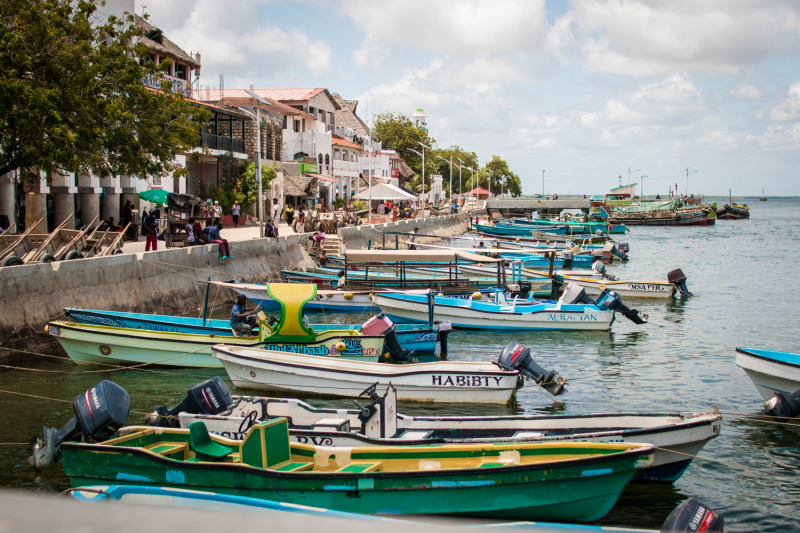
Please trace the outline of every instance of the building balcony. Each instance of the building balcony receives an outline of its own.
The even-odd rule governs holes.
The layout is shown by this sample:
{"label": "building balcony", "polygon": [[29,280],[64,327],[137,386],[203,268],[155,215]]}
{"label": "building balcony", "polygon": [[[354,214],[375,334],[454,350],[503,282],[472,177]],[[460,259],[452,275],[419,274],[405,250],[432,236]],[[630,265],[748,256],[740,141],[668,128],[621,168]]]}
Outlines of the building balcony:
{"label": "building balcony", "polygon": [[245,153],[245,140],[205,133],[200,133],[198,137],[197,147],[207,147],[205,148],[234,152]]}
{"label": "building balcony", "polygon": [[162,80],[148,74],[144,78],[144,85],[157,89],[160,89],[163,81],[172,81],[172,90],[175,92],[180,93],[189,98],[192,98],[192,86],[188,81],[169,75],[164,75],[164,79]]}
{"label": "building balcony", "polygon": [[359,163],[355,162],[340,160],[333,160],[333,168],[337,170],[348,170],[357,171],[359,168]]}

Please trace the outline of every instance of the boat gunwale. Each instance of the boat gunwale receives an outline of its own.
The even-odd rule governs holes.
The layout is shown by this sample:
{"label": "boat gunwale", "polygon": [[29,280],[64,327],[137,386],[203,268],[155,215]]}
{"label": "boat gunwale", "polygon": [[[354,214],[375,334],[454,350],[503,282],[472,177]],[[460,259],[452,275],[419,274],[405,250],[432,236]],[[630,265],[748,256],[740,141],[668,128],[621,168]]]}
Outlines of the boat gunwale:
{"label": "boat gunwale", "polygon": [[[269,364],[307,369],[330,373],[344,373],[358,375],[385,377],[398,377],[422,375],[434,373],[458,375],[471,374],[479,374],[487,376],[499,375],[503,377],[518,377],[519,371],[504,371],[498,367],[498,370],[475,370],[471,371],[445,370],[419,370],[415,371],[389,374],[354,370],[349,370],[312,366],[305,364],[280,361],[266,360],[250,356],[238,354],[230,350],[218,347],[225,344],[218,344],[211,349],[220,352],[232,358]],[[356,361],[305,354],[297,354],[289,352],[276,352],[282,355],[287,354],[292,356],[313,357],[328,361],[362,364],[372,364],[384,366],[406,366],[429,365],[435,363],[453,363],[448,361],[435,361],[428,363],[416,363],[408,365],[390,365],[368,361]],[[457,363],[488,365],[497,364],[492,362],[462,362]],[[473,390],[479,387],[469,387]],[[228,361],[236,364],[236,361]]]}
{"label": "boat gunwale", "polygon": [[[170,466],[178,464],[190,469],[230,470],[234,469],[269,477],[287,477],[299,479],[333,479],[434,477],[443,473],[449,476],[473,477],[477,475],[485,477],[489,474],[499,474],[550,469],[557,470],[559,465],[572,466],[590,465],[608,458],[622,459],[655,454],[655,447],[647,443],[613,443],[621,445],[629,444],[630,448],[607,454],[596,454],[592,456],[539,463],[513,464],[494,469],[487,469],[478,467],[464,468],[444,468],[436,470],[390,471],[383,472],[379,471],[357,473],[343,472],[285,472],[238,463],[194,462],[181,461],[166,457],[141,447],[135,447],[73,442],[63,442],[60,449],[80,451],[137,455]],[[540,480],[540,482],[560,481],[556,479]],[[299,444],[313,449],[317,446]],[[636,472],[646,467],[634,468]],[[610,473],[619,473],[623,471],[614,470]]]}
{"label": "boat gunwale", "polygon": [[[498,315],[507,316],[525,316],[546,313],[567,313],[585,315],[587,311],[581,310],[550,309],[531,311],[530,312],[492,311],[484,310],[473,307],[469,307],[445,303],[434,303],[435,306],[452,309],[467,309],[494,316]],[[376,296],[392,299],[398,301],[426,305],[426,302],[419,302],[412,300],[394,297],[389,294],[378,291],[376,291]],[[546,305],[538,303],[530,303],[525,300],[520,300],[513,307],[519,307],[539,305]],[[609,311],[605,311],[598,308],[591,311],[598,313],[613,313],[613,310]],[[499,304],[499,307],[507,307],[512,306],[511,302],[504,306]],[[553,306],[558,305],[554,301]],[[381,307],[376,302],[376,306]],[[572,304],[563,304],[566,305],[574,305]],[[486,302],[480,302],[485,304]]]}
{"label": "boat gunwale", "polygon": [[[761,360],[769,362],[780,365],[797,368],[800,368],[800,363],[793,363],[785,361],[782,361],[765,356],[760,355],[756,353],[748,351],[746,348],[740,348],[738,347],[734,350],[738,353]],[[774,351],[777,353],[789,354],[794,355],[799,355],[797,354],[791,354],[791,352],[780,352]],[[765,351],[773,351],[771,350],[762,350]]]}

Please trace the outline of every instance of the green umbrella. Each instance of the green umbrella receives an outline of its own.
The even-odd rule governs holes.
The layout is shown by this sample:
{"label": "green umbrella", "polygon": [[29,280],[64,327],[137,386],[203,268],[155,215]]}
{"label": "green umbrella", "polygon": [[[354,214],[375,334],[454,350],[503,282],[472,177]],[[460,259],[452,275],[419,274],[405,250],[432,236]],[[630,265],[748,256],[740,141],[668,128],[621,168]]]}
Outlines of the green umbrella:
{"label": "green umbrella", "polygon": [[162,189],[152,189],[139,193],[140,198],[149,202],[161,205],[166,205],[168,192]]}

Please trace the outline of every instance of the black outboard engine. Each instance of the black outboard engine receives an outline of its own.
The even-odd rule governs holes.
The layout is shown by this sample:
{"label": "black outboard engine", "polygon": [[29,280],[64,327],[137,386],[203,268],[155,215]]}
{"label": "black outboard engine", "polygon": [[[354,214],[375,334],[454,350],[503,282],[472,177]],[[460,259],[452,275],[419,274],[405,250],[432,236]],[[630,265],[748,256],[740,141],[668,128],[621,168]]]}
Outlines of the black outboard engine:
{"label": "black outboard engine", "polygon": [[193,385],[187,392],[186,398],[178,405],[172,409],[162,406],[156,406],[155,414],[159,416],[152,425],[159,427],[180,428],[179,421],[167,417],[177,417],[179,413],[215,415],[227,410],[233,402],[230,391],[218,375],[206,381]]}
{"label": "black outboard engine", "polygon": [[694,498],[690,498],[673,510],[660,529],[660,533],[722,533],[724,530],[724,517],[716,513],[706,506]]}
{"label": "black outboard engine", "polygon": [[384,344],[386,349],[394,361],[405,361],[415,352],[404,348],[400,344],[397,334],[397,327],[386,317],[384,313],[380,313],[369,319],[362,327],[362,334],[367,335],[380,335],[384,336]]}
{"label": "black outboard engine", "polygon": [[681,269],[675,269],[667,274],[668,283],[669,282],[673,284],[673,290],[672,295],[674,296],[676,292],[680,293],[680,296],[694,296],[687,288],[686,283],[687,278]]}
{"label": "black outboard engine", "polygon": [[555,396],[567,391],[563,388],[565,382],[556,378],[558,372],[554,371],[548,372],[538,365],[531,356],[531,351],[529,347],[520,344],[512,341],[504,349],[498,359],[497,364],[502,368],[508,370],[514,370],[518,371],[525,376],[531,379],[540,386]]}
{"label": "black outboard engine", "polygon": [[30,448],[33,454],[29,459],[30,464],[39,471],[43,471],[47,466],[60,460],[60,447],[61,443],[79,438],[83,441],[90,439],[99,442],[107,440],[126,422],[130,411],[130,397],[124,389],[111,381],[104,380],[84,393],[74,397],[73,408],[75,415],[67,424],[60,429],[44,427],[43,440],[33,437]]}
{"label": "black outboard engine", "polygon": [[626,307],[622,302],[619,294],[606,288],[598,297],[596,304],[600,309],[605,311],[612,310],[617,311],[633,322],[639,325],[647,323],[647,315],[640,316],[638,310]]}
{"label": "black outboard engine", "polygon": [[773,398],[765,402],[768,415],[775,417],[780,421],[800,415],[800,388],[793,393],[789,394],[775,391]]}
{"label": "black outboard engine", "polygon": [[567,270],[572,268],[573,258],[574,260],[574,252],[570,249],[564,249],[558,253],[559,258],[563,259],[564,263],[562,268]]}

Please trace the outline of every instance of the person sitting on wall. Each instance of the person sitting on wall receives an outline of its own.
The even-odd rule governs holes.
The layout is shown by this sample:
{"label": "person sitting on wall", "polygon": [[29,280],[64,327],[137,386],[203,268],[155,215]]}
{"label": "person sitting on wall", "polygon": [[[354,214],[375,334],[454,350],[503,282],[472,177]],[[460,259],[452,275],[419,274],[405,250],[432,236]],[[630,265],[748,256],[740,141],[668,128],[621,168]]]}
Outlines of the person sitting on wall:
{"label": "person sitting on wall", "polygon": [[236,303],[232,307],[230,323],[232,330],[237,334],[246,336],[249,338],[254,338],[253,333],[253,329],[258,327],[258,320],[256,316],[257,310],[246,311],[246,296],[243,294],[238,294]]}
{"label": "person sitting on wall", "polygon": [[265,220],[265,237],[270,238],[274,238],[278,237],[278,231],[273,221],[272,217],[267,216]]}
{"label": "person sitting on wall", "polygon": [[[221,238],[220,231],[225,227],[221,222],[209,228],[208,236],[211,243],[219,244],[219,249],[220,259],[232,259],[233,257],[230,253],[230,249],[228,241]],[[223,249],[224,248],[225,253],[223,256]]]}

